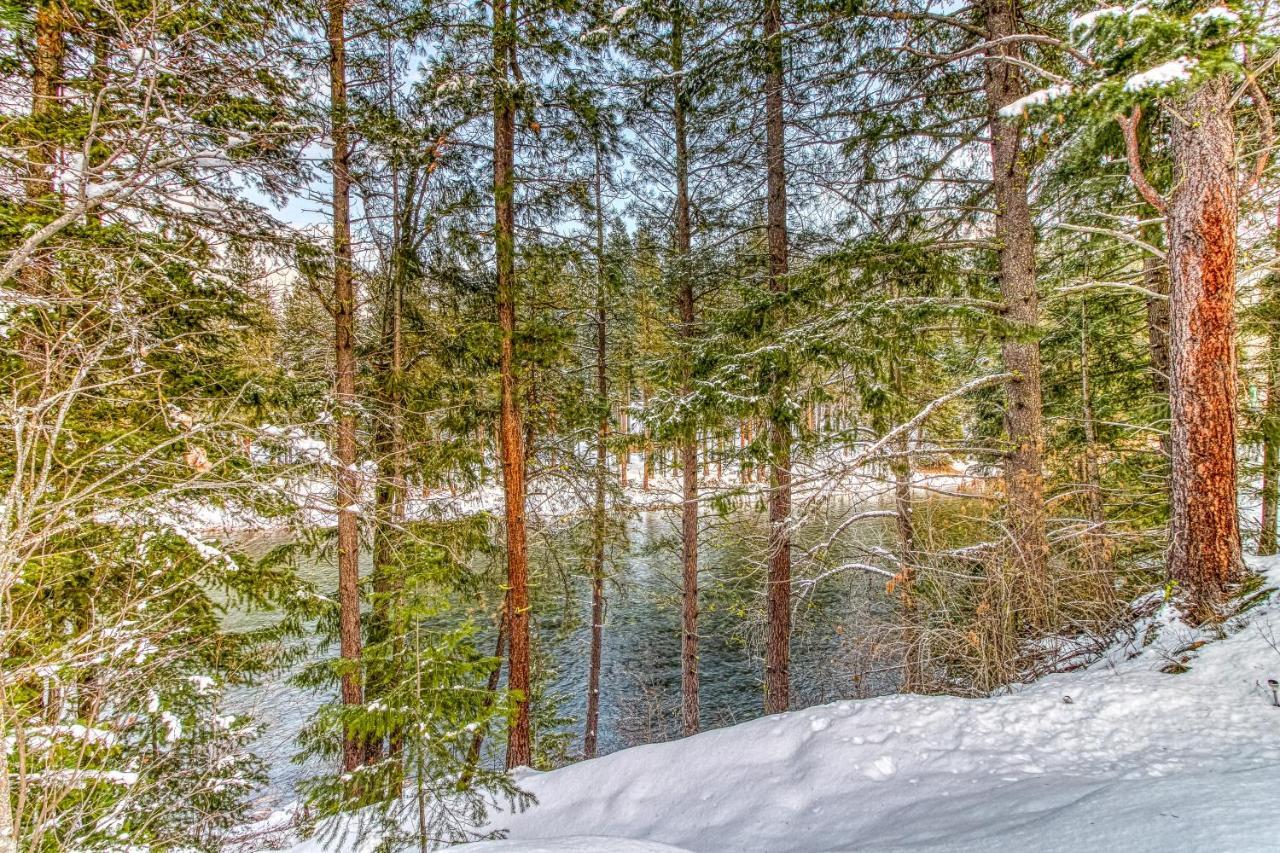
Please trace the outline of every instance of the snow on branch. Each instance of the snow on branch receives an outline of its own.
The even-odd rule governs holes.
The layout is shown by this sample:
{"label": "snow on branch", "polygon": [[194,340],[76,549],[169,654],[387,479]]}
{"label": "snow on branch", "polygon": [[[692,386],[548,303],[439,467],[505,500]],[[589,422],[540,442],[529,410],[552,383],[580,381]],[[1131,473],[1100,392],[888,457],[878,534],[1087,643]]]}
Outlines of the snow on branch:
{"label": "snow on branch", "polygon": [[1014,101],[999,110],[999,116],[1006,118],[1014,118],[1024,115],[1029,108],[1045,105],[1057,99],[1069,96],[1074,88],[1069,84],[1061,84],[1038,90]]}
{"label": "snow on branch", "polygon": [[1193,25],[1200,31],[1212,25],[1224,25],[1229,28],[1240,22],[1241,18],[1237,13],[1224,6],[1215,6],[1194,15],[1190,18]]}
{"label": "snow on branch", "polygon": [[1125,92],[1135,93],[1154,87],[1158,87],[1189,80],[1192,71],[1198,63],[1196,59],[1182,56],[1154,67],[1146,71],[1130,76],[1124,84],[1123,88]]}

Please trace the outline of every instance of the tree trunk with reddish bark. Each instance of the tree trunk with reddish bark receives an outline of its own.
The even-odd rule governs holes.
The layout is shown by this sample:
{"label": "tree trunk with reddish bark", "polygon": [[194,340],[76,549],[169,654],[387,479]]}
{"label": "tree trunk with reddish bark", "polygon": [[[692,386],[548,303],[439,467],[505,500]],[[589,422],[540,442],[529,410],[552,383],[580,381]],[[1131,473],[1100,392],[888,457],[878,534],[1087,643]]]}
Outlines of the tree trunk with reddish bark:
{"label": "tree trunk with reddish bark", "polygon": [[504,488],[507,558],[508,689],[515,694],[515,715],[509,730],[506,763],[508,768],[531,765],[532,758],[530,711],[530,647],[526,517],[525,513],[526,471],[525,441],[519,405],[514,346],[516,326],[515,289],[515,250],[514,165],[515,109],[510,76],[516,49],[514,8],[509,12],[506,0],[495,0],[493,7],[494,144],[494,180],[496,264],[496,299],[500,333],[500,401],[499,446]]}
{"label": "tree trunk with reddish bark", "polygon": [[[332,308],[335,324],[335,396],[337,411],[335,418],[338,582],[340,655],[347,667],[341,678],[341,696],[344,705],[358,705],[363,703],[363,682],[359,666],[362,650],[358,559],[359,551],[358,517],[352,508],[359,503],[359,485],[356,470],[356,407],[355,298],[352,263],[350,211],[349,139],[345,50],[345,0],[330,0],[328,7],[329,68],[331,87],[330,115],[332,126],[332,166],[334,285]],[[365,762],[365,746],[348,730],[343,739],[343,768],[349,772]]]}
{"label": "tree trunk with reddish bark", "polygon": [[[682,731],[686,736],[696,733],[700,727],[698,636],[698,467],[696,433],[690,425],[689,433],[682,438],[679,448],[682,480],[681,528],[682,630],[681,649]],[[672,34],[673,124],[675,143],[676,199],[676,255],[678,282],[677,297],[680,321],[679,334],[687,347],[696,335],[695,299],[690,262],[692,241],[688,182],[689,170],[684,86],[683,3],[674,4]],[[682,391],[686,396],[691,392],[691,367],[687,351],[684,355]]]}
{"label": "tree trunk with reddish bark", "polygon": [[1174,161],[1173,191],[1168,209],[1169,254],[1171,277],[1170,307],[1172,474],[1171,540],[1168,566],[1170,575],[1189,592],[1196,614],[1206,617],[1244,572],[1238,518],[1236,472],[1236,386],[1235,301],[1236,239],[1238,208],[1230,77],[1220,76],[1210,79],[1182,99],[1174,112],[1172,142]]}
{"label": "tree trunk with reddish bark", "polygon": [[[787,389],[789,377],[784,366],[774,370],[769,398],[771,411],[768,426],[770,469],[768,568],[766,600],[765,713],[785,712],[790,706],[789,675],[791,629],[791,430],[787,407]],[[787,289],[788,255],[784,113],[783,109],[784,79],[780,0],[766,0],[763,16],[763,32],[767,69],[765,83],[768,289],[779,294]]]}

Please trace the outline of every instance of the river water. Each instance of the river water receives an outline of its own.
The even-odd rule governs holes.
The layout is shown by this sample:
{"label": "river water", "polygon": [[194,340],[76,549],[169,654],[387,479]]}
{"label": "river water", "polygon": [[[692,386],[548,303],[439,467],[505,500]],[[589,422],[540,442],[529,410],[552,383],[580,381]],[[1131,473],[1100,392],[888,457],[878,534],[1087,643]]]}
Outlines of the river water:
{"label": "river water", "polygon": [[[627,525],[625,540],[611,547],[602,663],[599,747],[602,754],[640,743],[669,738],[677,734],[680,696],[679,563],[678,515],[670,510],[638,512]],[[727,725],[762,715],[761,665],[766,517],[761,506],[747,506],[703,519],[700,540],[700,691],[703,729]],[[892,612],[883,577],[855,572],[837,574],[812,587],[797,583],[792,661],[793,706],[800,707],[836,699],[890,693],[896,688],[896,671],[856,642],[862,627]],[[531,574],[552,588],[535,597],[534,616],[540,643],[556,671],[552,691],[572,739],[570,753],[580,750],[589,646],[590,588],[582,572],[574,580],[546,582],[551,571],[538,562],[563,564],[551,558],[555,540],[532,549]],[[265,727],[254,749],[267,763],[270,781],[260,800],[263,807],[276,807],[294,799],[298,782],[327,768],[293,763],[296,732],[328,695],[290,684],[287,672],[249,688],[239,688],[228,698],[233,710],[255,714]],[[827,556],[827,565],[850,559],[866,561],[869,548],[892,547],[892,529],[884,519],[868,519],[838,533]],[[801,555],[815,543],[827,541],[849,507],[836,502],[797,528],[794,553]],[[301,576],[325,590],[336,587],[334,562],[331,558],[302,561]],[[271,615],[238,613],[228,617],[229,628],[260,627]],[[492,650],[492,637],[482,635],[478,643],[487,652]],[[798,560],[797,577],[805,574],[804,564]]]}

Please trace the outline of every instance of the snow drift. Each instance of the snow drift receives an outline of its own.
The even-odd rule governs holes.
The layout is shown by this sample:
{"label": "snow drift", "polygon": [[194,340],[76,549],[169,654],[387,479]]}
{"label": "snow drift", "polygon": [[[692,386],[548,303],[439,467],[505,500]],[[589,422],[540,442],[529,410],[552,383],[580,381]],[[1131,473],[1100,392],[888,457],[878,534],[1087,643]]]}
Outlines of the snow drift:
{"label": "snow drift", "polygon": [[[1177,620],[1169,607],[1084,671],[1051,676],[1013,693],[984,699],[905,695],[838,703],[761,719],[674,742],[638,747],[547,773],[526,772],[520,782],[540,803],[522,814],[494,814],[493,827],[509,830],[509,840],[469,845],[467,853],[546,853],[712,851],[1071,851],[1271,851],[1280,849],[1280,709],[1267,682],[1280,677],[1280,606],[1267,602],[1229,623],[1227,638],[1212,640]],[[1280,560],[1254,563],[1271,586],[1280,580]]]}

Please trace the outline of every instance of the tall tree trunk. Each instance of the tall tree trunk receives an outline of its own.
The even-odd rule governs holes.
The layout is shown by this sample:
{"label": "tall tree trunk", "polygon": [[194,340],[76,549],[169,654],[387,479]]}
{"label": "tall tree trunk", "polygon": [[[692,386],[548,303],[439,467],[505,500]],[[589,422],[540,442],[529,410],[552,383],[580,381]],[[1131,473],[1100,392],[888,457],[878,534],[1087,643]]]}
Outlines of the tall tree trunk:
{"label": "tall tree trunk", "polygon": [[996,203],[995,234],[1004,317],[1011,330],[1001,345],[1005,369],[1013,375],[1006,386],[1005,427],[1010,445],[1005,461],[1005,483],[1008,506],[1007,522],[1010,533],[1012,583],[1008,585],[1028,621],[1035,623],[1046,615],[1044,606],[1049,592],[1047,535],[1042,463],[1043,443],[1040,347],[1033,338],[1038,322],[1035,258],[1035,237],[1028,197],[1029,164],[1021,149],[1021,120],[1002,118],[998,111],[1024,95],[1023,73],[1016,62],[1022,58],[1018,41],[1009,40],[1018,33],[1021,12],[1019,0],[984,0],[986,25],[991,42],[999,42],[988,50],[985,68],[985,89],[989,118],[993,189]]}
{"label": "tall tree trunk", "polygon": [[[769,433],[770,471],[768,568],[766,598],[765,713],[785,712],[790,706],[789,675],[791,629],[791,431],[787,400],[788,369],[779,365],[771,376]],[[766,0],[763,15],[763,33],[767,69],[765,82],[768,284],[770,291],[777,293],[787,290],[788,254],[784,115],[783,110],[784,82],[781,7],[780,0]]]}
{"label": "tall tree trunk", "polygon": [[607,325],[604,258],[604,214],[602,206],[602,153],[597,141],[594,182],[595,202],[596,272],[596,347],[595,356],[597,404],[600,408],[600,419],[597,425],[595,488],[595,504],[593,517],[591,582],[592,586],[591,633],[584,746],[584,758],[593,758],[597,753],[602,646],[603,640],[606,513],[606,478],[608,474],[608,458],[607,449],[609,401],[607,375]]}
{"label": "tall tree trunk", "polygon": [[1235,298],[1236,234],[1238,210],[1230,78],[1218,75],[1183,98],[1173,119],[1174,188],[1168,213],[1171,277],[1171,346],[1172,486],[1170,575],[1190,592],[1194,609],[1206,617],[1243,572],[1236,494],[1236,401]]}
{"label": "tall tree trunk", "polygon": [[58,149],[57,136],[52,126],[45,124],[54,118],[58,110],[66,50],[65,37],[67,22],[64,15],[62,0],[41,0],[36,7],[34,24],[35,46],[33,61],[31,116],[37,136],[26,152],[28,176],[26,188],[27,198],[47,213],[55,195],[54,172]]}
{"label": "tall tree trunk", "polygon": [[[55,188],[55,168],[57,160],[59,136],[53,124],[59,105],[66,50],[66,22],[61,0],[41,0],[35,8],[35,50],[32,58],[31,123],[34,129],[33,136],[25,145],[26,175],[25,194],[31,213],[51,219],[56,216],[61,203]],[[35,254],[18,272],[15,279],[22,291],[36,297],[49,296],[53,271],[52,260],[44,254]],[[17,342],[17,348],[27,366],[27,377],[45,376],[48,363],[47,334],[24,330]]]}
{"label": "tall tree trunk", "polygon": [[[682,733],[689,736],[700,729],[698,637],[698,470],[696,430],[690,425],[680,444],[682,487],[681,536],[682,548],[682,631],[681,652],[682,692]],[[675,144],[676,198],[676,252],[680,325],[679,333],[686,347],[691,346],[695,333],[695,299],[691,265],[691,226],[688,182],[689,174],[685,97],[683,84],[684,66],[684,4],[678,0],[673,7],[672,43],[673,117]],[[682,394],[689,395],[692,391],[691,354],[684,352],[682,370]]]}
{"label": "tall tree trunk", "polygon": [[1085,492],[1085,515],[1088,526],[1084,542],[1088,565],[1097,589],[1109,598],[1111,566],[1110,548],[1106,535],[1103,494],[1099,475],[1097,438],[1092,396],[1089,354],[1089,321],[1087,300],[1081,300],[1081,333],[1080,337],[1082,418],[1084,436],[1083,475],[1082,479]]}
{"label": "tall tree trunk", "polygon": [[527,541],[525,507],[526,456],[518,395],[514,347],[516,324],[515,289],[515,253],[514,162],[515,108],[510,78],[512,62],[516,54],[515,30],[517,19],[513,2],[509,11],[507,0],[493,0],[494,115],[494,182],[496,261],[496,299],[501,338],[499,367],[501,384],[499,442],[504,488],[508,579],[508,687],[516,696],[516,714],[509,730],[506,764],[508,768],[531,765],[529,600],[527,584]]}
{"label": "tall tree trunk", "polygon": [[[363,687],[359,664],[361,657],[361,631],[358,562],[359,535],[357,514],[352,509],[359,501],[356,461],[356,411],[355,296],[352,269],[350,210],[349,142],[345,48],[345,0],[328,0],[329,67],[331,87],[330,115],[333,141],[332,165],[334,288],[332,307],[335,323],[336,458],[338,463],[336,475],[340,655],[348,666],[341,679],[341,694],[344,705],[358,705],[363,703]],[[365,747],[349,729],[343,736],[343,767],[348,772],[365,761]]]}

